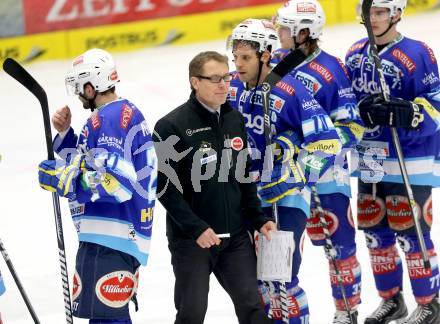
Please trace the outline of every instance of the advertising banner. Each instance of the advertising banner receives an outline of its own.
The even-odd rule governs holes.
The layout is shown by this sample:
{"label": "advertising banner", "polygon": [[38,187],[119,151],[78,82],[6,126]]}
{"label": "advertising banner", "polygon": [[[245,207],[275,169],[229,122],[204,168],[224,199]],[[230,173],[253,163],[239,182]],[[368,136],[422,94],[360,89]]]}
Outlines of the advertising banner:
{"label": "advertising banner", "polygon": [[275,0],[37,0],[23,0],[23,8],[25,20],[26,33],[28,34],[87,27],[161,18],[188,15],[207,12],[212,12],[230,9],[256,6],[266,4],[275,3],[282,5],[283,1]]}

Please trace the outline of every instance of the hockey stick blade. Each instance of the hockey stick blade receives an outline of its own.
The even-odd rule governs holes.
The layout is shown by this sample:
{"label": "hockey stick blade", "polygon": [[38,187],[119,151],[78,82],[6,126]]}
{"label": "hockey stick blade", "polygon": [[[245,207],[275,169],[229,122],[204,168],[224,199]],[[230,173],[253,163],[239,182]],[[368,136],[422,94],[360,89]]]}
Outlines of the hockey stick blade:
{"label": "hockey stick blade", "polygon": [[[409,179],[406,167],[402,148],[397,130],[395,127],[391,127],[392,140],[397,154],[398,162],[400,168],[403,181],[407,195],[408,201],[411,207],[411,214],[415,227],[418,241],[421,251],[425,270],[431,268],[430,261],[419,219],[417,205]],[[389,101],[390,97],[389,89],[386,83],[384,74],[382,69],[381,62],[375,41],[375,36],[374,36],[370,19],[370,8],[371,10],[373,0],[363,0],[362,5],[362,14],[365,26],[367,30],[368,38],[370,45],[370,53],[373,57],[375,68],[381,87],[381,91],[385,101]]]}
{"label": "hockey stick blade", "polygon": [[[53,161],[54,157],[48,102],[46,93],[39,83],[16,61],[8,57],[4,62],[3,67],[6,73],[7,73],[26,88],[37,98],[40,103],[43,115],[45,133],[48,159]],[[53,208],[55,220],[59,256],[59,263],[61,271],[63,293],[65,309],[66,321],[69,324],[73,323],[71,308],[71,304],[69,283],[65,249],[59,197],[57,193],[52,193]]]}
{"label": "hockey stick blade", "polygon": [[3,63],[3,67],[4,71],[30,91],[39,101],[42,109],[43,115],[47,149],[48,157],[49,160],[53,160],[54,156],[50,123],[48,103],[47,97],[46,93],[39,83],[22,67],[18,62],[11,58],[7,58]]}

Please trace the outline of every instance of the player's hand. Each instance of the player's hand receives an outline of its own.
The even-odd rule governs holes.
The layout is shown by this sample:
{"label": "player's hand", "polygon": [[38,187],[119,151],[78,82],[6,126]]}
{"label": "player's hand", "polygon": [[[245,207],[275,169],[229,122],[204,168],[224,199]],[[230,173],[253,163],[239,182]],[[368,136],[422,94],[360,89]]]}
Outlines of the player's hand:
{"label": "player's hand", "polygon": [[63,132],[69,129],[71,124],[71,113],[70,109],[67,105],[62,108],[57,110],[52,117],[52,123],[54,127],[58,132],[59,133]]}
{"label": "player's hand", "polygon": [[277,229],[277,228],[276,224],[272,221],[267,221],[260,229],[260,233],[264,235],[268,241],[269,240],[271,239],[271,232],[274,231],[274,233]]}
{"label": "player's hand", "polygon": [[198,245],[202,248],[209,248],[214,245],[218,245],[222,242],[221,241],[217,236],[215,232],[210,228],[209,228],[203,232],[198,238],[196,241]]}

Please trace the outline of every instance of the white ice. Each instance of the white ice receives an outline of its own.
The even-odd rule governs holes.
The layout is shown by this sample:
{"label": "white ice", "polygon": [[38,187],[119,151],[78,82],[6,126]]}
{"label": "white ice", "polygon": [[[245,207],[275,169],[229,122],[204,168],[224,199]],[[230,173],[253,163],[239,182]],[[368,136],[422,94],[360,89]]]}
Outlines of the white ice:
{"label": "white ice", "polygon": [[[0,167],[0,236],[31,301],[42,323],[65,323],[64,306],[51,195],[39,188],[37,178],[37,164],[46,157],[46,150],[42,118],[39,104],[31,94],[0,70],[0,93],[2,105],[0,116],[0,153],[3,157]],[[122,82],[118,87],[119,95],[128,98],[141,108],[151,128],[159,118],[185,101],[190,93],[187,68],[190,59],[200,51],[209,50],[225,51],[224,41],[217,41],[208,43],[148,49],[130,53],[114,55]],[[175,312],[173,301],[173,286],[174,280],[165,233],[165,212],[162,206],[157,202],[150,259],[147,267],[141,269],[139,296],[140,310],[136,313],[131,309],[133,323],[173,323]],[[312,246],[306,238],[300,277],[301,286],[307,291],[311,315],[309,323],[316,324],[331,323],[334,310],[329,283],[327,262],[322,248]],[[73,111],[73,126],[78,131],[89,114],[80,107],[78,99],[65,95],[64,76],[69,64],[68,60],[33,64],[27,68],[47,91],[51,113],[67,103]],[[422,40],[429,44],[440,59],[440,36],[439,11],[416,16],[404,17],[398,28],[409,37]],[[8,291],[0,298],[0,311],[5,324],[33,323],[8,269],[2,258],[0,266]],[[357,23],[326,28],[321,47],[342,59],[351,43],[366,35],[364,28]],[[229,298],[212,275],[208,310],[205,322],[211,324],[237,323],[232,304]],[[362,304],[359,308],[359,323],[379,304],[374,285],[362,233],[357,231],[358,255],[363,271]],[[74,261],[77,246],[77,236],[69,216],[66,199],[61,200],[69,279],[73,277]],[[415,307],[408,280],[404,280],[405,298],[411,310]],[[432,231],[435,245],[440,249],[440,229],[437,218]],[[439,212],[439,192],[435,190],[434,209],[435,219]],[[86,320],[75,319],[75,323],[87,323]]]}

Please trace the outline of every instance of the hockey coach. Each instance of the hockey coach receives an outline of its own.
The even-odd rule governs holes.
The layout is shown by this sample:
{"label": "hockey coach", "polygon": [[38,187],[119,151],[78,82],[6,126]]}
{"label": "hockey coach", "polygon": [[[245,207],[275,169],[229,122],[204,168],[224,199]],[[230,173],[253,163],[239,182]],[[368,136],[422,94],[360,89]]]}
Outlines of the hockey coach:
{"label": "hockey coach", "polygon": [[255,187],[248,175],[248,170],[251,161],[247,152],[247,138],[244,119],[240,113],[232,109],[226,101],[230,77],[227,57],[216,52],[208,51],[196,55],[189,64],[189,79],[192,92],[187,102],[172,111],[157,122],[153,138],[157,152],[159,165],[157,197],[167,211],[167,234],[175,279],[174,301],[177,311],[175,324],[203,324],[207,306],[210,274],[214,273],[219,282],[232,299],[239,323],[271,323],[264,313],[257,291],[256,256],[247,230],[251,227],[269,238],[270,232],[276,229],[275,223],[263,214]]}

